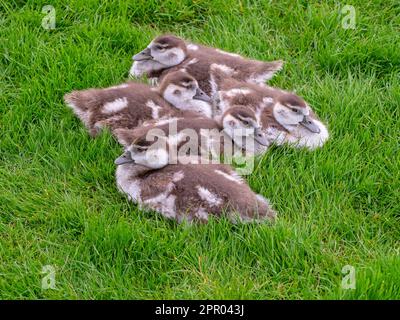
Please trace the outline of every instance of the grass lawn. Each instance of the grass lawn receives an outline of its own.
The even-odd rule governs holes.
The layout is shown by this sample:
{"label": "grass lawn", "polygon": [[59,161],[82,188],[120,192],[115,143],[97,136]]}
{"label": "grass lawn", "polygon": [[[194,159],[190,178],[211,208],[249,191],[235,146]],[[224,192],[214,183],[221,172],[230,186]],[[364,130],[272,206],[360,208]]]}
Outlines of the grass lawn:
{"label": "grass lawn", "polygon": [[[203,299],[400,299],[400,165],[399,146],[400,122],[400,3],[396,0],[374,1],[352,0],[356,13],[356,29],[342,29],[341,3],[332,1],[166,1],[163,5],[153,0],[129,1],[38,1],[0,0],[0,298],[89,299],[147,299],[152,298]],[[247,177],[252,188],[270,199],[280,216],[275,225],[232,225],[226,221],[190,226],[178,225],[153,213],[140,211],[116,190],[113,161],[122,150],[107,132],[92,140],[80,122],[63,103],[63,95],[70,90],[114,85],[127,79],[132,55],[142,49],[155,36],[163,32],[171,32],[188,39],[263,60],[284,59],[286,63],[283,70],[271,81],[272,85],[294,90],[306,99],[329,126],[331,138],[323,148],[313,152],[288,148],[272,148],[257,162],[255,172]],[[56,28],[48,31],[42,27],[42,6],[52,4],[56,11]],[[342,268],[347,265],[355,267],[355,290],[342,288]],[[47,265],[54,267],[56,288],[44,290],[42,286],[42,268]]]}

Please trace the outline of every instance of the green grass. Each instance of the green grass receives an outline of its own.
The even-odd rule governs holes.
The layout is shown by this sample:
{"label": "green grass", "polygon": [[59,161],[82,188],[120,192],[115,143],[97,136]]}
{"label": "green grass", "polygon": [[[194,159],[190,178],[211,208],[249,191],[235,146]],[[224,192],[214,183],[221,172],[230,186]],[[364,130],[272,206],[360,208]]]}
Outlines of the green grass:
{"label": "green grass", "polygon": [[[0,62],[0,298],[145,299],[151,298],[336,299],[400,299],[400,184],[399,136],[400,132],[400,3],[396,0],[368,1],[356,0],[349,2],[356,7],[356,30],[341,29],[340,3],[313,1],[168,1],[162,4],[152,0],[111,2],[87,0],[59,1],[34,1],[0,0]],[[273,148],[257,163],[255,172],[247,178],[253,189],[271,199],[280,216],[276,225],[232,225],[225,221],[193,226],[177,225],[152,213],[140,211],[116,190],[113,161],[121,149],[107,132],[93,141],[79,121],[63,103],[63,94],[73,89],[106,86],[123,82],[127,77],[132,55],[140,50],[156,35],[167,31],[203,43],[259,59],[285,59],[286,66],[271,83],[286,89],[293,89],[303,96],[329,125],[332,138],[322,149],[312,152],[287,148]],[[42,6],[50,3],[56,8],[56,30],[46,30],[41,27]],[[341,268],[350,264],[356,269],[356,290],[343,290]],[[56,267],[56,289],[42,290],[41,285],[43,265]]]}

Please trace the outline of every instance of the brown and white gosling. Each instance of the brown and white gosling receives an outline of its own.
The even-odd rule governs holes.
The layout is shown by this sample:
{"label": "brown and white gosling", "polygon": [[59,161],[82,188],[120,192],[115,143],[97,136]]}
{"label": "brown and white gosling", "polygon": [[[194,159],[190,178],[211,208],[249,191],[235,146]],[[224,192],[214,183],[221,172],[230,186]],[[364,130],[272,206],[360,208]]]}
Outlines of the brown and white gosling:
{"label": "brown and white gosling", "polygon": [[175,70],[185,68],[199,83],[200,88],[211,96],[213,89],[213,84],[210,77],[210,68],[211,64],[217,64],[222,68],[229,72],[231,76],[238,80],[260,84],[272,78],[274,74],[282,68],[283,61],[277,61],[267,62],[249,59],[236,54],[227,52],[214,48],[188,42],[178,37],[171,35],[161,35],[152,40],[148,46],[141,52],[133,56],[134,61],[129,74],[134,77],[140,77],[144,75],[156,81],[160,80],[169,72]]}
{"label": "brown and white gosling", "polygon": [[192,154],[208,156],[213,155],[218,157],[222,154],[228,157],[245,154],[252,155],[257,154],[263,151],[269,146],[270,142],[268,138],[261,129],[260,125],[257,121],[256,116],[252,110],[244,106],[236,106],[229,109],[224,113],[219,122],[213,119],[200,116],[188,117],[176,117],[167,119],[147,121],[141,126],[131,130],[127,129],[118,129],[113,132],[119,142],[124,146],[128,146],[139,139],[146,139],[149,141],[164,139],[167,144],[180,152],[184,150]]}
{"label": "brown and white gosling", "polygon": [[169,153],[163,149],[152,149],[145,145],[131,145],[125,149],[125,153],[115,160],[117,166],[116,175],[116,180],[118,188],[122,193],[126,194],[131,201],[138,203],[140,207],[154,210],[166,217],[181,222],[185,220],[189,222],[194,221],[207,222],[210,216],[218,218],[225,216],[233,222],[244,222],[274,220],[276,216],[267,199],[253,192],[247,184],[229,165],[219,164],[200,164],[198,158],[188,157],[183,163],[169,164]]}
{"label": "brown and white gosling", "polygon": [[253,110],[257,117],[257,121],[262,124],[262,129],[269,139],[279,145],[286,143],[298,147],[305,147],[312,150],[323,145],[329,137],[327,128],[302,98],[293,93],[279,89],[266,86],[260,86],[248,83],[241,82],[230,78],[223,77],[218,84],[218,93],[213,97],[214,101],[214,109],[213,113],[217,119],[233,106],[240,105],[245,106]]}
{"label": "brown and white gosling", "polygon": [[72,108],[74,112],[86,126],[92,136],[96,136],[104,127],[108,127],[112,131],[118,128],[133,128],[148,120],[181,115],[185,114],[189,116],[191,111],[197,114],[201,114],[207,117],[211,117],[211,111],[210,98],[199,88],[198,83],[194,78],[184,71],[177,71],[169,74],[165,77],[157,89],[145,84],[130,82],[108,88],[98,89],[91,89],[75,91],[65,95],[64,99],[67,105]]}

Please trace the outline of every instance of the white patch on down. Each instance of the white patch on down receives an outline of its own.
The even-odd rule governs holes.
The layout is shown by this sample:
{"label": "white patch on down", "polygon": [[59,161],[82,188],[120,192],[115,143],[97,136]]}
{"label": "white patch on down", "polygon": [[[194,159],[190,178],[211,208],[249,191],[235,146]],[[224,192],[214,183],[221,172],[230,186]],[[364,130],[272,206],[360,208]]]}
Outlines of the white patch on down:
{"label": "white patch on down", "polygon": [[163,215],[168,218],[175,218],[176,216],[176,209],[175,204],[176,196],[172,195],[168,195],[168,193],[164,192],[155,197],[148,199],[144,201],[144,204],[148,205],[152,208],[159,212]]}
{"label": "white patch on down", "polygon": [[[166,217],[169,218],[176,218],[176,206],[175,204],[176,196],[170,194],[175,187],[174,182],[168,183],[164,192],[152,198],[144,200],[144,203],[154,209],[158,211]],[[175,179],[179,181],[180,175],[177,171],[177,176],[173,175],[173,180]]]}
{"label": "white patch on down", "polygon": [[126,88],[130,86],[129,85],[128,83],[124,83],[119,85],[109,87],[108,89],[107,87],[107,90],[118,89]]}
{"label": "white patch on down", "polygon": [[219,71],[223,73],[227,76],[231,76],[235,73],[234,69],[228,66],[223,64],[219,64],[213,63],[210,67],[211,71]]}
{"label": "white patch on down", "polygon": [[244,88],[234,88],[225,92],[226,96],[232,98],[230,97],[234,97],[238,95],[244,95],[251,94],[252,92],[252,90]]}
{"label": "white patch on down", "polygon": [[188,50],[197,51],[199,48],[197,45],[193,44],[188,44],[187,47]]}
{"label": "white patch on down", "polygon": [[[183,118],[174,117],[172,118],[165,118],[161,119],[154,123],[155,126],[159,126],[171,123],[182,119]],[[150,126],[150,123],[149,124]]]}
{"label": "white patch on down", "polygon": [[199,60],[196,58],[191,59],[189,62],[188,62],[184,65],[186,66],[197,63]]}
{"label": "white patch on down", "polygon": [[183,171],[179,171],[174,173],[172,181],[175,183],[178,182],[184,178],[184,174]]}
{"label": "white patch on down", "polygon": [[102,110],[104,114],[105,113],[111,113],[118,112],[127,107],[128,105],[128,101],[126,97],[122,97],[124,98],[118,98],[115,100],[111,102],[105,103]]}
{"label": "white patch on down", "polygon": [[148,73],[148,72],[160,70],[165,68],[165,65],[153,60],[145,60],[143,61],[134,61],[131,68],[129,72],[129,76],[135,78],[139,78]]}
{"label": "white patch on down", "polygon": [[127,194],[128,198],[132,201],[135,202],[139,202],[140,200],[140,195],[141,191],[140,184],[140,180],[136,179],[130,179],[129,176],[129,171],[123,166],[118,166],[116,172],[116,180],[117,186],[120,192]]}
{"label": "white patch on down", "polygon": [[[208,102],[193,99],[192,101],[191,99],[191,105],[189,108],[185,109],[188,110],[196,112],[208,118],[212,118],[213,111],[211,106]],[[186,108],[179,108],[182,110],[186,110],[184,109]]]}
{"label": "white patch on down", "polygon": [[143,64],[138,61],[135,61],[132,65],[130,70],[129,72],[129,76],[134,78],[138,78],[144,75],[147,70],[145,69]]}
{"label": "white patch on down", "polygon": [[265,107],[265,105],[264,104],[260,104],[257,108],[255,112],[255,115],[256,119],[259,124],[261,123],[261,116],[263,111]]}
{"label": "white patch on down", "polygon": [[218,106],[220,111],[220,114],[222,114],[231,107],[231,106],[228,100],[229,97],[227,96],[225,91],[218,91],[218,93],[217,93],[219,97],[219,102]]}
{"label": "white patch on down", "polygon": [[244,182],[243,179],[237,172],[233,171],[232,170],[231,174],[228,174],[220,170],[215,170],[215,174],[216,173],[231,181],[241,184]]}
{"label": "white patch on down", "polygon": [[196,211],[195,215],[199,220],[208,221],[208,212],[202,207],[201,207]]}
{"label": "white patch on down", "polygon": [[263,103],[268,104],[273,103],[274,99],[271,97],[264,97],[262,101]]}
{"label": "white patch on down", "polygon": [[222,199],[221,199],[215,194],[211,192],[207,189],[203,187],[197,185],[198,193],[201,199],[205,201],[211,206],[218,206],[222,204]]}
{"label": "white patch on down", "polygon": [[213,74],[211,72],[210,76],[210,80],[209,80],[211,91],[211,97],[214,103],[216,103],[218,98],[217,93],[218,88],[217,83]]}
{"label": "white patch on down", "polygon": [[325,125],[321,122],[313,118],[313,122],[319,127],[321,133],[313,133],[301,126],[297,126],[291,133],[286,135],[286,141],[289,143],[298,147],[306,147],[311,150],[315,149],[322,146],[328,140],[329,136],[328,130]]}
{"label": "white patch on down", "polygon": [[149,99],[146,103],[146,106],[150,108],[152,111],[152,118],[154,119],[158,119],[159,117],[159,111],[161,108],[160,106],[155,104],[154,101],[150,100]]}
{"label": "white patch on down", "polygon": [[271,79],[277,71],[281,70],[279,69],[277,70],[273,70],[267,71],[263,73],[258,74],[254,74],[246,80],[248,81],[246,82],[255,83],[261,85],[265,85],[265,82]]}
{"label": "white patch on down", "polygon": [[237,58],[243,58],[238,54],[232,53],[224,51],[219,49],[214,49],[218,52],[222,54]]}

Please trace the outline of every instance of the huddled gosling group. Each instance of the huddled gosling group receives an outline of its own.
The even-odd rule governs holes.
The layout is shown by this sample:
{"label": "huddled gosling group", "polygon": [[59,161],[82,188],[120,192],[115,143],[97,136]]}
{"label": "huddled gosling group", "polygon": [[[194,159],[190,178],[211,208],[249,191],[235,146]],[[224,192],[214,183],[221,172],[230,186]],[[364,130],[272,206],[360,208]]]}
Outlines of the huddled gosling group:
{"label": "huddled gosling group", "polygon": [[[90,135],[96,137],[102,129],[108,129],[124,149],[123,154],[114,161],[116,165],[116,181],[118,189],[141,208],[153,210],[167,218],[182,222],[207,222],[210,217],[225,217],[233,222],[251,222],[274,221],[277,215],[266,197],[252,191],[246,181],[229,163],[218,163],[222,156],[262,155],[271,145],[285,145],[312,150],[323,145],[329,137],[327,128],[304,99],[292,92],[266,85],[266,81],[282,68],[283,61],[266,62],[245,58],[237,54],[189,42],[173,35],[161,35],[152,40],[145,49],[133,56],[134,61],[129,73],[132,78],[148,78],[149,85],[131,81],[107,88],[96,88],[74,91],[65,95],[64,100],[86,127]],[[214,139],[207,135],[206,144],[200,143],[205,132],[217,133]],[[197,137],[195,145],[188,143],[190,133]]]}

